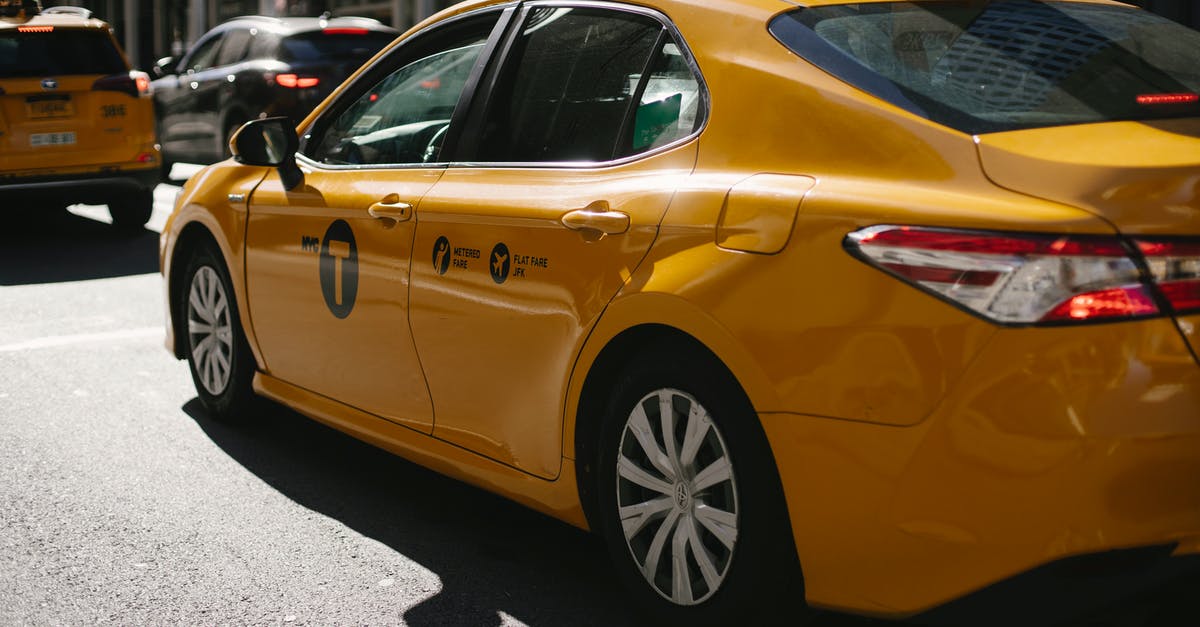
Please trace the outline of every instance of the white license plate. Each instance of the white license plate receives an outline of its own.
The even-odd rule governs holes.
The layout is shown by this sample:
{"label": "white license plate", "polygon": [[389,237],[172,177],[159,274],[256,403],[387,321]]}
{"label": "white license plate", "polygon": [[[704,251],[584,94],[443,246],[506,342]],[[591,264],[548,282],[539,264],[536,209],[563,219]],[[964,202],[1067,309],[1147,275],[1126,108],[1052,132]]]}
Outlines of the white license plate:
{"label": "white license plate", "polygon": [[36,147],[62,145],[72,145],[76,144],[76,134],[73,132],[62,132],[58,133],[36,133],[30,135],[31,146]]}

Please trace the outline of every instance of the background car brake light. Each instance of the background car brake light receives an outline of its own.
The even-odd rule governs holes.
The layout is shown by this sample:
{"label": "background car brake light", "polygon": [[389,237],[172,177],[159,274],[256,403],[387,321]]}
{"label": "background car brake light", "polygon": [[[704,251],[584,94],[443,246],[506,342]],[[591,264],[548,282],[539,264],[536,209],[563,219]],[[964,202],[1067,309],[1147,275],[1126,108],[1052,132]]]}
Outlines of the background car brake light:
{"label": "background car brake light", "polygon": [[319,85],[319,78],[315,77],[305,77],[289,73],[287,74],[279,74],[275,76],[275,82],[279,85],[286,88],[311,88]]}
{"label": "background car brake light", "polygon": [[327,27],[329,28],[324,28],[322,32],[327,35],[366,35],[370,32],[367,28],[344,27]]}
{"label": "background car brake light", "polygon": [[1118,238],[1101,236],[1038,235],[954,230],[901,226],[872,226],[847,235],[845,247],[861,259],[908,282],[951,301],[994,322],[1009,324],[1034,324],[1129,319],[1156,315],[1160,312],[1154,296],[1144,283],[1138,265]]}
{"label": "background car brake light", "polygon": [[1160,291],[1176,313],[1191,313],[1200,310],[1200,241],[1190,240],[1151,240],[1137,239],[1137,246],[1145,258],[1149,269]]}
{"label": "background car brake light", "polygon": [[92,87],[93,91],[115,91],[125,93],[136,98],[150,95],[150,80],[148,74],[138,71],[131,71],[126,74],[118,74],[100,78],[93,83]]}

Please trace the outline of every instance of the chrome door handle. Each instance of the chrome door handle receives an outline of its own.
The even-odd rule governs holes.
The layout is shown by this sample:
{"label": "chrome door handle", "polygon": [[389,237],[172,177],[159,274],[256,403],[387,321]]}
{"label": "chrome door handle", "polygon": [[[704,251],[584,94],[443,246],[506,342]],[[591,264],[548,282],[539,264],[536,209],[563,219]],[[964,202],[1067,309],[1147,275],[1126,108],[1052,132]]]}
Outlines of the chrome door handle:
{"label": "chrome door handle", "polygon": [[412,214],[412,204],[401,202],[395,194],[393,194],[376,203],[372,204],[368,209],[368,213],[372,218],[390,220],[396,223],[405,221],[411,218]]}
{"label": "chrome door handle", "polygon": [[589,232],[599,236],[594,239],[599,239],[606,235],[613,235],[627,232],[630,226],[630,217],[627,213],[611,210],[606,200],[592,202],[585,209],[569,211],[561,217],[561,224],[572,230]]}

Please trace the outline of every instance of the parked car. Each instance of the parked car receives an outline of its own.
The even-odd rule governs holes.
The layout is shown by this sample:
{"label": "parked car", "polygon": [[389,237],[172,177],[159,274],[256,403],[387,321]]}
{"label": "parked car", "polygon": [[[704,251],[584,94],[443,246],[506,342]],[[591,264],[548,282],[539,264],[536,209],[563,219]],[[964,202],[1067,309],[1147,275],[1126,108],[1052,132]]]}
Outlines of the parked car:
{"label": "parked car", "polygon": [[166,58],[156,63],[153,87],[166,175],[175,162],[211,163],[229,157],[228,142],[234,131],[247,121],[266,116],[285,116],[298,123],[360,65],[397,37],[400,32],[373,19],[352,17],[322,18],[281,18],[248,16],[233,19],[207,32],[182,59]]}
{"label": "parked car", "polygon": [[160,153],[157,147],[148,74],[133,70],[114,39],[109,24],[91,17],[90,10],[74,7],[52,7],[43,11],[37,2],[26,0],[0,0],[0,196],[6,209],[28,205],[60,207],[76,203],[107,204],[114,224],[121,229],[138,230],[149,220],[153,206],[153,190],[159,180]]}
{"label": "parked car", "polygon": [[[233,137],[234,159],[205,169],[185,186],[161,240],[169,322],[168,350],[188,361],[202,405],[219,419],[252,419],[255,394],[273,399],[364,440],[604,536],[621,582],[660,625],[800,623],[802,605],[967,626],[1057,623],[1087,603],[1108,602],[1193,569],[1200,554],[1200,150],[1200,34],[1125,4],[1087,1],[879,2],[476,0],[432,17],[357,72],[298,129],[279,117],[251,121]],[[947,619],[979,602],[989,609]]]}

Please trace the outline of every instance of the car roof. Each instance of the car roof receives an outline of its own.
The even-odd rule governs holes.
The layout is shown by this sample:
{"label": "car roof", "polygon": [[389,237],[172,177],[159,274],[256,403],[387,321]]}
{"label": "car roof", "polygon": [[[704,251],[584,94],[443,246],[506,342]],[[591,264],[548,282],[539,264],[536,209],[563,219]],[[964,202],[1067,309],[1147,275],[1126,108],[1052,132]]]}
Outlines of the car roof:
{"label": "car roof", "polygon": [[[765,10],[775,13],[794,8],[860,3],[883,3],[901,0],[614,0],[618,2],[657,9],[668,14],[671,9],[682,8],[712,10],[716,12],[726,12],[741,7]],[[466,12],[483,7],[509,4],[513,4],[515,0],[470,0],[466,2],[455,5],[434,16],[430,20],[443,16]],[[1129,7],[1128,3],[1111,0],[1060,0],[1068,2],[1115,5]],[[917,3],[943,2],[946,0],[905,0]]]}

